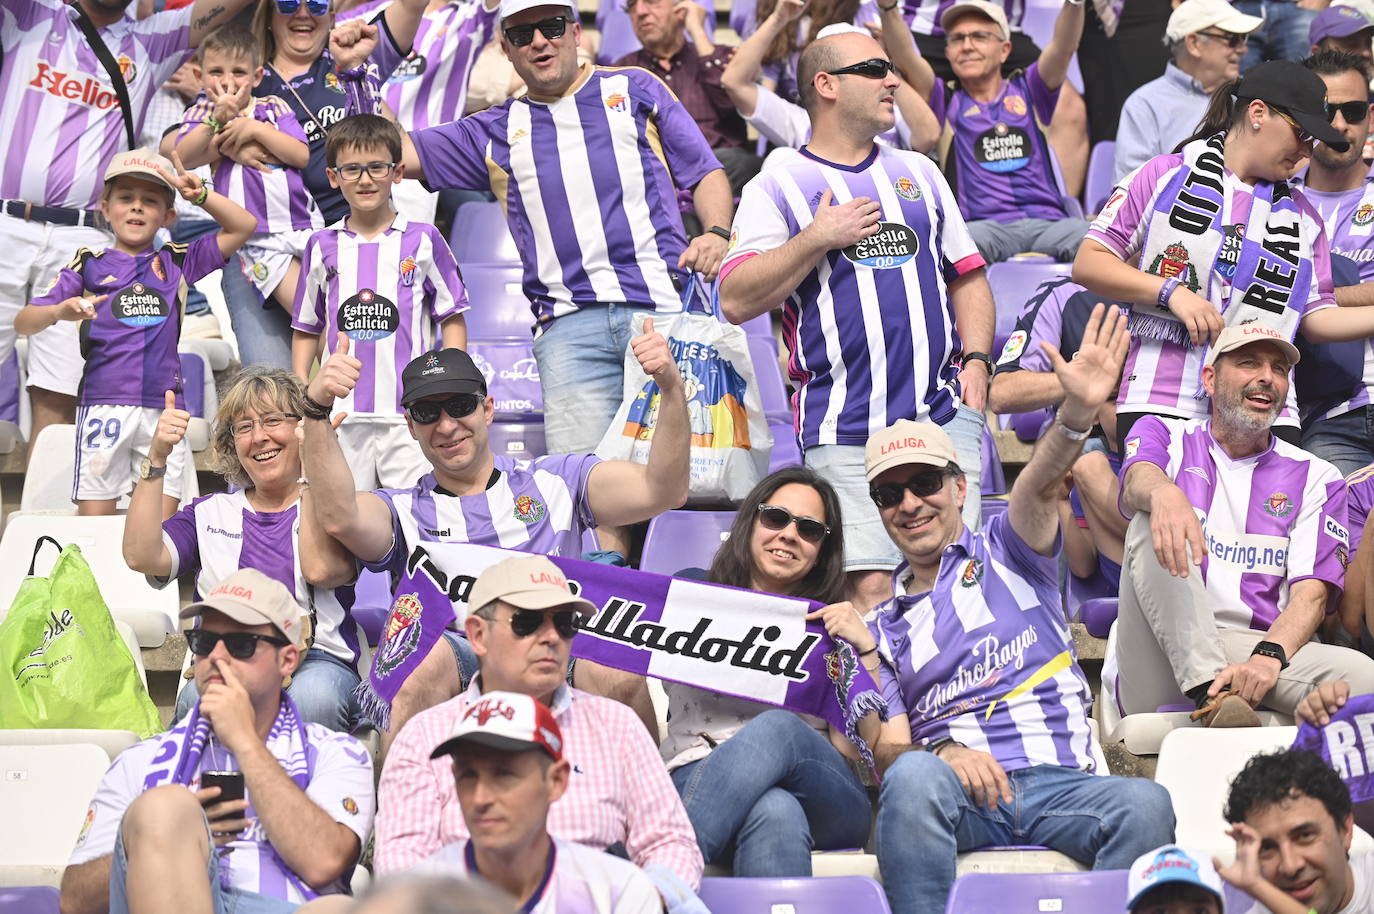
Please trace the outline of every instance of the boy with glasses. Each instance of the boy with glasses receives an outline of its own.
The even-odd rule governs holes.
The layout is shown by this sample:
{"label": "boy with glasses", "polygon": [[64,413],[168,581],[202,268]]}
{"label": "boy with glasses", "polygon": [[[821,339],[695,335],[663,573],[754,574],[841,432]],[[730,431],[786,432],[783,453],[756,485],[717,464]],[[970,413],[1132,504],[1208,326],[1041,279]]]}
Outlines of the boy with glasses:
{"label": "boy with glasses", "polygon": [[356,115],[331,128],[326,145],[329,181],[347,200],[350,212],[343,220],[312,235],[305,248],[293,319],[292,368],[306,382],[317,353],[324,360],[337,349],[359,361],[359,384],[338,404],[347,414],[338,436],[357,489],[411,486],[427,469],[425,456],[407,430],[399,388],[402,367],[434,348],[462,349],[466,344],[465,318],[468,302],[452,252],[442,234],[433,225],[409,221],[392,207],[391,192],[404,176],[400,131],[394,123],[376,115]]}

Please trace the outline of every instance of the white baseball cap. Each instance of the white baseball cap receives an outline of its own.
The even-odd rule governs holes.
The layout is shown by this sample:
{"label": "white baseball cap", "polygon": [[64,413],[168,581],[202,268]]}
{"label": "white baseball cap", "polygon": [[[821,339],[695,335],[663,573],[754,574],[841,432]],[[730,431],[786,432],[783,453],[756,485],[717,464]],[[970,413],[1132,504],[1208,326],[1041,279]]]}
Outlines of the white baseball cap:
{"label": "white baseball cap", "polygon": [[1001,6],[985,0],[963,0],[948,8],[942,15],[940,21],[941,28],[947,31],[954,20],[966,13],[975,12],[993,21],[1000,29],[1003,40],[1009,40],[1011,30],[1005,12]]}
{"label": "white baseball cap", "polygon": [[1280,348],[1288,359],[1291,367],[1299,362],[1300,356],[1299,350],[1279,331],[1272,327],[1258,322],[1251,322],[1227,327],[1221,332],[1209,349],[1204,362],[1204,366],[1212,366],[1219,355],[1253,343],[1264,342],[1272,343]]}
{"label": "white baseball cap", "polygon": [[1161,885],[1169,883],[1182,883],[1196,885],[1216,895],[1222,914],[1225,914],[1225,895],[1221,879],[1207,856],[1193,853],[1177,845],[1170,844],[1157,848],[1142,855],[1131,866],[1128,878],[1128,910],[1134,907],[1145,893]]}
{"label": "white baseball cap", "polygon": [[544,6],[554,6],[567,8],[569,12],[569,18],[575,21],[577,16],[573,11],[571,4],[554,0],[501,0],[499,14],[501,22],[509,17],[533,8]]}
{"label": "white baseball cap", "polygon": [[957,461],[956,450],[948,435],[938,424],[902,419],[896,421],[893,425],[870,436],[865,446],[865,477],[870,482],[890,468],[910,464],[921,464],[942,468]]}
{"label": "white baseball cap", "polygon": [[1262,26],[1264,19],[1237,11],[1227,0],[1185,0],[1171,13],[1166,26],[1166,38],[1171,41],[1179,41],[1187,35],[1212,27],[1235,34],[1247,34]]}
{"label": "white baseball cap", "polygon": [[113,157],[104,174],[104,181],[108,182],[120,176],[127,175],[135,176],[159,184],[176,193],[176,188],[172,186],[164,175],[158,171],[159,167],[169,174],[176,174],[175,165],[168,159],[146,147],[117,154]]}

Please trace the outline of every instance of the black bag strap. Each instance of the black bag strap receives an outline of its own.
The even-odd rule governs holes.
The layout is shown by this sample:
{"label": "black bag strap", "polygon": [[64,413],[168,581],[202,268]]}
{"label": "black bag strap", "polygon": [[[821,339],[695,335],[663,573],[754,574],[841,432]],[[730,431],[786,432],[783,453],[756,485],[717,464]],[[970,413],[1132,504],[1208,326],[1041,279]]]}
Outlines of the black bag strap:
{"label": "black bag strap", "polygon": [[107,72],[120,106],[129,150],[133,150],[136,146],[132,109],[125,80],[119,67],[98,31],[79,4],[74,4],[77,14],[75,20],[93,51]]}
{"label": "black bag strap", "polygon": [[60,551],[64,548],[62,544],[53,537],[46,535],[42,535],[36,540],[30,564],[26,576],[33,576],[35,572],[38,555],[42,548],[46,543],[50,543]]}

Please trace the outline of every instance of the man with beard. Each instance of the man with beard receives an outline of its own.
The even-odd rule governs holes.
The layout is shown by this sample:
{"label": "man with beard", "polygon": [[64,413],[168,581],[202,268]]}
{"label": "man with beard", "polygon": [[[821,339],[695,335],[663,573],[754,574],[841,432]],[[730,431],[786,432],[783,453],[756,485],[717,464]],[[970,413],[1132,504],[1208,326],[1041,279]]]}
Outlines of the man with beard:
{"label": "man with beard", "polygon": [[1275,437],[1270,430],[1285,401],[1298,350],[1273,328],[1255,321],[1226,328],[1211,347],[1202,370],[1201,383],[1213,402],[1211,419],[1184,420],[1146,416],[1135,424],[1123,444],[1121,508],[1131,519],[1126,538],[1117,638],[1118,700],[1124,714],[1152,711],[1186,693],[1206,726],[1258,726],[1257,705],[1291,714],[1315,684],[1346,677],[1358,692],[1374,692],[1374,660],[1353,650],[1311,641],[1327,615],[1336,609],[1349,556],[1345,485],[1334,466]]}

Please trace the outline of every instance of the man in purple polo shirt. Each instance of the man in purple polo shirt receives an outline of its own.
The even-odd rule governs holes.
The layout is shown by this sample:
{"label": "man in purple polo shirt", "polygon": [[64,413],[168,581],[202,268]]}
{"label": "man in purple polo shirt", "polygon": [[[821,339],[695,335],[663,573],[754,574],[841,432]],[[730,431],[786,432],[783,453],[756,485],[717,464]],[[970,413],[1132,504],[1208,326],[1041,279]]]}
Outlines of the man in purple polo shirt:
{"label": "man in purple polo shirt", "polygon": [[1186,694],[1207,726],[1256,726],[1258,705],[1290,714],[1315,684],[1346,677],[1358,692],[1374,692],[1374,659],[1350,649],[1311,640],[1337,607],[1350,551],[1345,484],[1333,465],[1275,437],[1270,429],[1287,399],[1290,372],[1299,352],[1278,329],[1257,322],[1227,327],[1212,344],[1202,370],[1202,383],[1212,402],[1210,419],[1181,420],[1147,416],[1136,423],[1123,443],[1121,507],[1131,519],[1126,539],[1117,635],[1118,694],[1123,714],[1151,711]]}
{"label": "man in purple polo shirt", "polygon": [[966,488],[950,438],[935,424],[901,421],[871,437],[866,448],[866,477],[886,531],[905,559],[892,576],[892,598],[878,609],[872,624],[881,656],[880,685],[890,711],[874,752],[883,776],[877,820],[877,855],[887,893],[895,914],[941,914],[955,874],[956,853],[983,845],[1044,844],[1099,869],[1125,869],[1144,851],[1172,841],[1174,819],[1167,791],[1150,780],[1099,775],[1089,723],[1090,690],[1077,665],[1060,595],[1058,502],[1062,481],[1114,386],[1127,349],[1126,319],[1119,310],[1097,304],[1085,327],[1082,344],[1071,362],[1049,348],[1064,395],[1055,419],[1012,488],[1009,508],[976,534],[965,527],[959,514]]}

